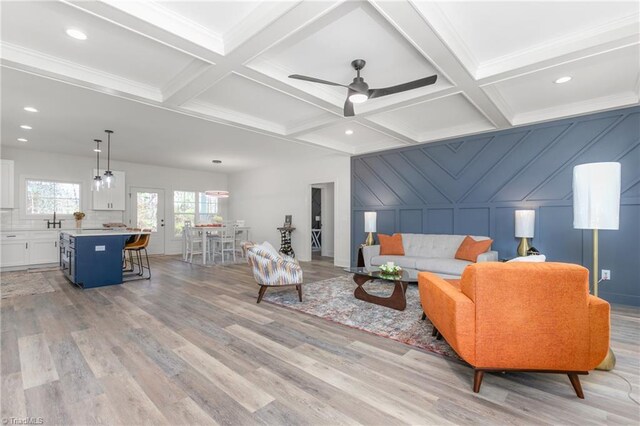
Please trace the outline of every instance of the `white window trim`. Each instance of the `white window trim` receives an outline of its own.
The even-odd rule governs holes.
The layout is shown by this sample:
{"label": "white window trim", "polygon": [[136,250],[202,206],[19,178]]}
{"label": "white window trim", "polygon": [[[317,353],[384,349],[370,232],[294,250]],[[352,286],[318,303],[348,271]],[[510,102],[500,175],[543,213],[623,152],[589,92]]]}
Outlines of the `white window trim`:
{"label": "white window trim", "polygon": [[[47,177],[27,175],[21,175],[20,180],[21,187],[20,194],[20,218],[26,220],[52,219],[53,215],[51,214],[27,214],[27,189],[26,185],[28,180],[38,180],[43,181],[63,183],[78,184],[80,189],[79,194],[79,200],[80,210],[84,211],[83,206],[85,198],[83,182],[71,179],[58,179]],[[74,219],[73,214],[56,214],[56,219],[63,219],[65,220]]]}
{"label": "white window trim", "polygon": [[[175,234],[176,230],[175,225],[175,219],[176,215],[175,210],[175,192],[195,192],[197,197],[199,193],[205,194],[206,190],[177,189],[171,189],[171,219],[171,240],[176,241],[182,241],[182,236],[176,236]],[[199,214],[199,210],[198,205],[199,203],[196,198],[196,209],[195,216],[197,218]],[[217,207],[216,215],[220,213],[220,199],[218,199],[216,207]]]}

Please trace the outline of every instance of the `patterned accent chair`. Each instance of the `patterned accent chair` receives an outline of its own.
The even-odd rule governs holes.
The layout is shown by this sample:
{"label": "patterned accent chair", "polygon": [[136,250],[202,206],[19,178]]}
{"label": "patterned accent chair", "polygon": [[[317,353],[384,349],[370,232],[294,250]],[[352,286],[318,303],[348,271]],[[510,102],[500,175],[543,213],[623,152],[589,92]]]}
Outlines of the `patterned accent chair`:
{"label": "patterned accent chair", "polygon": [[281,255],[260,245],[245,244],[242,249],[246,252],[247,260],[252,269],[254,278],[260,286],[257,303],[260,303],[268,287],[295,286],[297,290],[300,302],[302,302],[302,293],[303,273],[302,269],[296,260],[288,256]]}

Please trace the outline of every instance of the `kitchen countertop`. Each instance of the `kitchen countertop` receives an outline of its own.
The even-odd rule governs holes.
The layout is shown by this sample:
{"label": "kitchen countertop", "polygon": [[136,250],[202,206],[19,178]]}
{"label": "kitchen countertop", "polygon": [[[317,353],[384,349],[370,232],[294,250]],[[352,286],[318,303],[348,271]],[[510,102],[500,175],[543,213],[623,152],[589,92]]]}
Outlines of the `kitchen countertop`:
{"label": "kitchen countertop", "polygon": [[74,237],[97,236],[122,236],[137,235],[150,234],[150,232],[119,230],[64,230],[63,228],[62,232]]}

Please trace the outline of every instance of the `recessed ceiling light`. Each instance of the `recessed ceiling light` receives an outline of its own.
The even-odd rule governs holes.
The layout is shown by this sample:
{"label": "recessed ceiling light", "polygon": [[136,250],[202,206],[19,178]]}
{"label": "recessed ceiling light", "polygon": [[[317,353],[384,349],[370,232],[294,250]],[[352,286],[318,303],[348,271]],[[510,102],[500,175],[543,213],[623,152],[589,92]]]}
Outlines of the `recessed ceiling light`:
{"label": "recessed ceiling light", "polygon": [[569,76],[564,76],[559,78],[554,81],[556,84],[560,84],[565,83],[571,80],[573,78]]}
{"label": "recessed ceiling light", "polygon": [[221,164],[222,162],[222,160],[212,160],[212,163],[215,164]]}
{"label": "recessed ceiling light", "polygon": [[31,130],[32,128],[31,126],[27,125],[21,125],[20,127],[23,129],[27,130]]}
{"label": "recessed ceiling light", "polygon": [[86,34],[83,32],[77,29],[70,28],[66,30],[66,34],[71,37],[78,40],[86,40],[87,38]]}
{"label": "recessed ceiling light", "polygon": [[24,106],[24,110],[28,112],[32,112],[34,113],[39,111],[36,108],[29,106],[25,107]]}
{"label": "recessed ceiling light", "polygon": [[346,135],[351,135],[355,132],[353,130],[349,129],[348,128],[345,132]]}
{"label": "recessed ceiling light", "polygon": [[28,140],[24,138],[18,138],[17,140],[20,142],[27,142]]}

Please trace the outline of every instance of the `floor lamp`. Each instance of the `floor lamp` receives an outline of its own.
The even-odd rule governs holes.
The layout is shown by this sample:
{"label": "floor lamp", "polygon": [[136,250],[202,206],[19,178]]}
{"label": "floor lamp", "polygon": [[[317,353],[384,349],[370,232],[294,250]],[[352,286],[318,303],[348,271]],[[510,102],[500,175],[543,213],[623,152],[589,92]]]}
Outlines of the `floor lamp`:
{"label": "floor lamp", "polygon": [[[601,163],[591,163],[575,166],[573,170],[573,193],[574,229],[593,229],[593,266],[592,275],[594,296],[598,296],[599,275],[598,256],[598,230],[619,230],[620,195],[621,179],[621,164],[616,162],[603,162]],[[608,355],[597,368],[601,370],[612,370],[615,365],[615,357],[610,348]]]}

